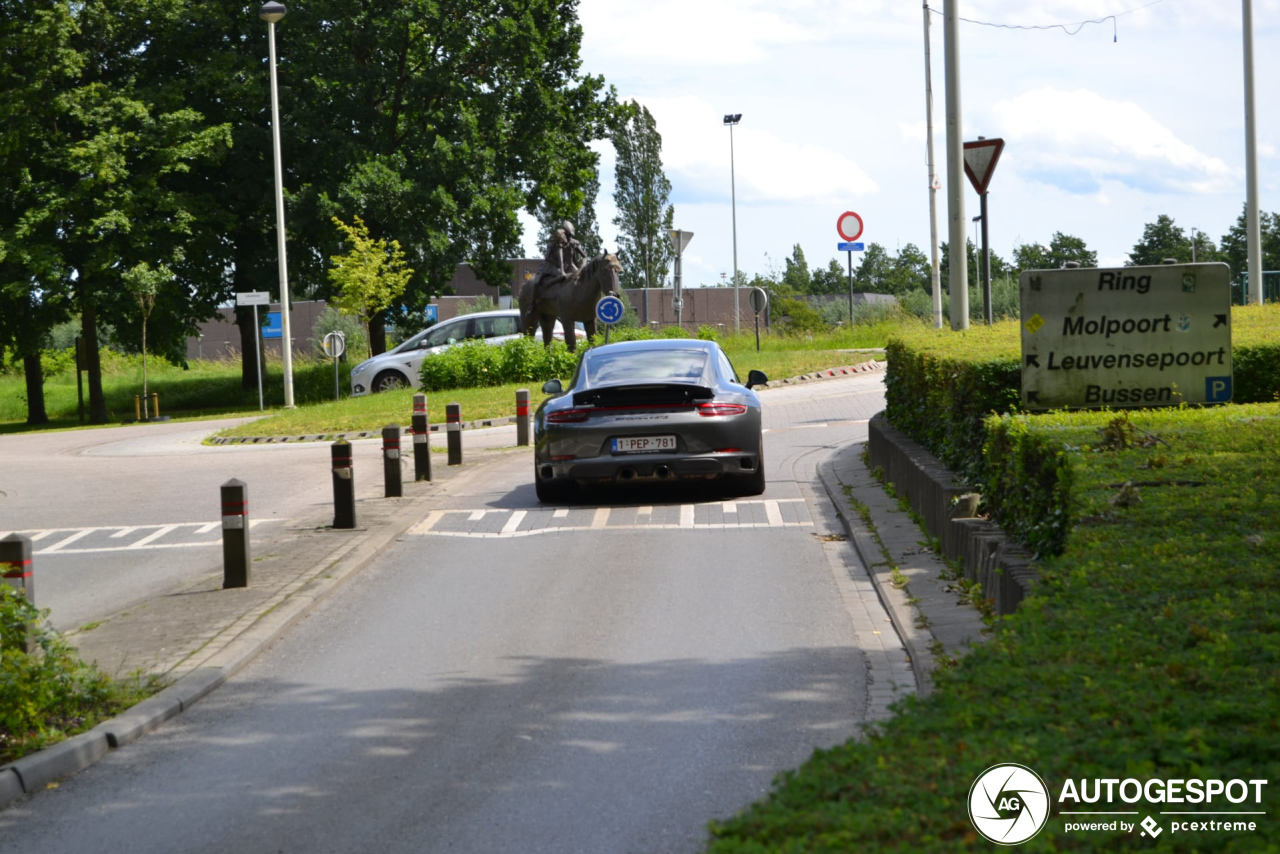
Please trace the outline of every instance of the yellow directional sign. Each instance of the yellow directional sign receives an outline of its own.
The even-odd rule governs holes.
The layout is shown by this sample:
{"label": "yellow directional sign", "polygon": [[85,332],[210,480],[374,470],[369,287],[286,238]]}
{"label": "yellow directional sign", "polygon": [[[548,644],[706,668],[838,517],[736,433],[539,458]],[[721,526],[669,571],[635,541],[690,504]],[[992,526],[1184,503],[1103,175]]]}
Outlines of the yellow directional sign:
{"label": "yellow directional sign", "polygon": [[1028,409],[1153,407],[1190,403],[1230,402],[1232,394],[1232,369],[1229,268],[1223,263],[1206,263],[1117,268],[1078,268],[1022,272],[1020,279],[1022,330],[1022,399]]}

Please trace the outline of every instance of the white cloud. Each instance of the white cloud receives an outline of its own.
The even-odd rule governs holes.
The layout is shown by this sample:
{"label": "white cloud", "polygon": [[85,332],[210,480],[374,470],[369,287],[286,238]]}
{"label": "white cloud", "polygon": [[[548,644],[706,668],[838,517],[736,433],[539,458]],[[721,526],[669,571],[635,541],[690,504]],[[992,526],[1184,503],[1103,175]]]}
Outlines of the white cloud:
{"label": "white cloud", "polygon": [[1023,178],[1053,185],[1071,192],[1087,194],[1097,192],[1103,181],[1113,181],[1150,192],[1221,193],[1238,184],[1238,174],[1219,158],[1203,153],[1180,139],[1137,104],[1111,100],[1085,89],[1070,92],[1043,88],[1000,101],[993,109],[1009,145],[1001,162],[1015,164]]}
{"label": "white cloud", "polygon": [[[753,126],[748,115],[734,128],[732,162],[738,202],[746,204],[789,202],[827,202],[878,193],[879,186],[858,163],[842,153],[824,145],[782,137],[770,129]],[[721,199],[727,201],[731,191],[729,130],[723,123],[724,112],[698,97],[691,96],[667,99],[638,99],[652,112],[663,140],[662,158],[666,173],[673,184],[673,195],[690,200]]]}

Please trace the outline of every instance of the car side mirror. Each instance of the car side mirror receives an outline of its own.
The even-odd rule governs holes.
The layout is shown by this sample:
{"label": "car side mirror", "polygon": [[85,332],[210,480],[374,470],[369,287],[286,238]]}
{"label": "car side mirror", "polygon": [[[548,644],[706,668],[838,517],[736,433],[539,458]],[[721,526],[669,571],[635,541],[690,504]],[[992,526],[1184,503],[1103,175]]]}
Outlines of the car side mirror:
{"label": "car side mirror", "polygon": [[554,395],[558,395],[564,393],[560,379],[552,379],[545,382],[542,388],[543,394]]}
{"label": "car side mirror", "polygon": [[763,385],[768,383],[768,378],[761,370],[751,370],[748,375],[747,381],[745,387],[749,389],[757,385]]}

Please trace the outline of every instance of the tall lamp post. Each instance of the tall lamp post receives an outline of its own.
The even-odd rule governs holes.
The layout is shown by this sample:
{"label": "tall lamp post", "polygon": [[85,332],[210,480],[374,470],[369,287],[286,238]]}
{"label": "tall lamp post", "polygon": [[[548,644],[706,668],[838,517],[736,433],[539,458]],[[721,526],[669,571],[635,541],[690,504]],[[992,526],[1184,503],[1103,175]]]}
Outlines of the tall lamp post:
{"label": "tall lamp post", "polygon": [[287,271],[281,146],[276,65],[275,24],[283,19],[287,11],[283,4],[272,0],[260,6],[259,17],[268,23],[270,67],[270,93],[271,99],[277,233],[279,289],[280,290],[284,387],[284,408],[294,408],[290,310]]}
{"label": "tall lamp post", "polygon": [[728,114],[724,116],[723,123],[729,127],[731,144],[731,196],[733,233],[734,289],[734,325],[735,335],[740,333],[740,309],[736,233],[736,179],[734,169],[733,127],[737,125],[741,118],[741,114]]}

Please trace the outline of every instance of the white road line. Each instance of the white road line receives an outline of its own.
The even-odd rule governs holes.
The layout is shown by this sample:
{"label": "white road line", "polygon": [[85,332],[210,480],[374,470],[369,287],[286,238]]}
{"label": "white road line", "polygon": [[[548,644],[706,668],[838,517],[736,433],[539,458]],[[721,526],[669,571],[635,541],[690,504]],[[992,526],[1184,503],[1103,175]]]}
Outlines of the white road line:
{"label": "white road line", "polygon": [[48,530],[43,530],[35,532],[29,537],[35,543],[60,529],[50,529]]}
{"label": "white road line", "polygon": [[[138,526],[131,526],[129,527],[124,527],[114,533],[109,536],[114,539],[122,538],[138,530]],[[208,523],[212,526],[216,526],[217,523]]]}
{"label": "white road line", "polygon": [[174,525],[169,525],[161,527],[151,534],[138,541],[131,544],[135,548],[147,546],[155,540],[173,531],[178,526]]}
{"label": "white road line", "polygon": [[[777,527],[792,528],[814,527],[813,521],[783,523],[779,525],[772,525],[767,522],[745,523],[710,523],[698,524],[688,527],[671,524],[616,525],[608,527],[608,531],[696,530],[757,528],[764,529]],[[521,530],[508,534],[493,532],[437,531],[426,532],[428,536],[467,538],[517,538],[522,537],[596,530],[587,526],[568,526]]]}
{"label": "white road line", "polygon": [[694,505],[685,504],[680,506],[680,517],[679,528],[692,528],[694,525]]}
{"label": "white road line", "polygon": [[553,516],[554,519],[566,518],[569,512],[568,509],[561,508],[554,511]]}
{"label": "white road line", "polygon": [[652,515],[653,507],[651,506],[642,506],[637,509],[637,516],[648,516]]}
{"label": "white road line", "polygon": [[98,530],[98,528],[85,528],[42,550],[45,553],[55,552],[72,543]]}
{"label": "white road line", "polygon": [[722,512],[726,515],[737,514],[737,503],[734,501],[727,501],[722,504]]}
{"label": "white road line", "polygon": [[412,534],[423,534],[430,533],[435,524],[437,524],[444,515],[446,511],[438,510],[433,510],[423,520],[409,529],[407,533]]}
{"label": "white road line", "polygon": [[764,503],[766,514],[766,518],[771,526],[780,526],[784,525],[777,500],[765,500]]}
{"label": "white road line", "polygon": [[590,526],[590,530],[597,530],[605,528],[610,514],[610,508],[606,507],[601,507],[596,509]]}
{"label": "white road line", "polygon": [[511,517],[504,526],[500,533],[504,535],[514,534],[516,530],[527,514],[527,510],[519,510],[512,513]]}
{"label": "white road line", "polygon": [[473,510],[470,515],[468,521],[481,521],[487,512],[487,510],[481,509],[479,510]]}
{"label": "white road line", "polygon": [[[219,526],[219,522],[210,522],[202,525],[195,529],[193,533],[197,535],[206,534],[212,531]],[[251,520],[251,525],[256,522],[259,520]]]}

